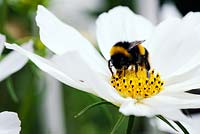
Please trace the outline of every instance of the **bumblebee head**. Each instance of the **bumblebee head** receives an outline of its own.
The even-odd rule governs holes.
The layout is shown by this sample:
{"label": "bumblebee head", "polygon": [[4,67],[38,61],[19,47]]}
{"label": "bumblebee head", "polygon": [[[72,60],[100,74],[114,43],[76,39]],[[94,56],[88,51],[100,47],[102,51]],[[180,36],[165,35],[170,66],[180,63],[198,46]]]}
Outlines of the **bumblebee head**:
{"label": "bumblebee head", "polygon": [[123,67],[127,67],[128,68],[130,64],[130,58],[125,55],[122,53],[117,53],[119,54],[112,55],[111,58],[111,62],[113,66],[117,69],[122,69]]}

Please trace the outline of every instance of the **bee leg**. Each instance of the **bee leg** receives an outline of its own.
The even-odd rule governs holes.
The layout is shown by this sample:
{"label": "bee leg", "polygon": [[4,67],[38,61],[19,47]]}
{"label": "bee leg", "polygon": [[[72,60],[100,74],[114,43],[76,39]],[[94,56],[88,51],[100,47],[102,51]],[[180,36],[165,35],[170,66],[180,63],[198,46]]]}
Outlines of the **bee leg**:
{"label": "bee leg", "polygon": [[126,74],[126,67],[123,67],[124,74],[124,78]]}
{"label": "bee leg", "polygon": [[112,70],[111,63],[112,65],[111,60],[109,60],[108,63],[108,67],[113,77],[114,74]]}
{"label": "bee leg", "polygon": [[150,78],[150,75],[149,71],[146,71],[147,77]]}
{"label": "bee leg", "polygon": [[148,72],[150,69],[150,65],[148,61],[145,61],[145,66]]}
{"label": "bee leg", "polygon": [[146,69],[147,77],[150,78],[150,72],[149,74],[150,66],[150,65],[148,61],[146,61],[145,60],[144,65]]}
{"label": "bee leg", "polygon": [[122,70],[117,70],[116,74],[119,76],[121,76],[123,72]]}
{"label": "bee leg", "polygon": [[138,64],[135,64],[135,73],[138,72]]}

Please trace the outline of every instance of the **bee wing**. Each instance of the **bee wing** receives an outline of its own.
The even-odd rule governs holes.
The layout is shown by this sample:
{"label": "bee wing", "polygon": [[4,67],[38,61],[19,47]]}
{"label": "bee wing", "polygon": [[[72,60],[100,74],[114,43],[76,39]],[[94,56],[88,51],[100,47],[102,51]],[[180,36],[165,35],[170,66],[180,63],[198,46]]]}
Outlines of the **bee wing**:
{"label": "bee wing", "polygon": [[127,49],[130,50],[136,46],[143,43],[145,40],[140,40],[142,41],[134,41],[129,44],[131,44],[129,48]]}

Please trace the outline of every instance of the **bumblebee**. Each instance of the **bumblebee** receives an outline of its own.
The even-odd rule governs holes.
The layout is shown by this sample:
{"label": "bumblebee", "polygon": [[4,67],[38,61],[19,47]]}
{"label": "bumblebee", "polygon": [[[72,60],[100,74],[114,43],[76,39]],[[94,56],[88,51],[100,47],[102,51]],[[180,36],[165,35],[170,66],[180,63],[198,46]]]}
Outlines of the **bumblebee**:
{"label": "bumblebee", "polygon": [[146,48],[142,46],[142,44],[144,41],[143,39],[142,41],[126,42],[119,42],[117,43],[111,48],[110,53],[111,58],[110,59],[108,62],[108,66],[113,76],[112,65],[116,70],[127,69],[128,69],[129,66],[132,65],[135,67],[135,70],[137,73],[139,65],[140,66],[146,68],[147,72],[148,71],[150,70],[150,66],[148,58],[149,56],[149,54]]}

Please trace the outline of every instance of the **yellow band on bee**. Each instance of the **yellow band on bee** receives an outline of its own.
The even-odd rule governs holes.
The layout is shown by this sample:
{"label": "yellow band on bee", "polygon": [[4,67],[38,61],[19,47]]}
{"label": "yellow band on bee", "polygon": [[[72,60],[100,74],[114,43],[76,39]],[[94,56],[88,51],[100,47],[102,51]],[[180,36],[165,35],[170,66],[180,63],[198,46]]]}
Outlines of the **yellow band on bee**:
{"label": "yellow band on bee", "polygon": [[145,49],[140,43],[138,46],[140,54],[143,55],[145,55]]}
{"label": "yellow band on bee", "polygon": [[131,57],[131,54],[124,48],[120,46],[113,46],[110,51],[110,55],[118,54],[119,53],[123,54],[128,57]]}

